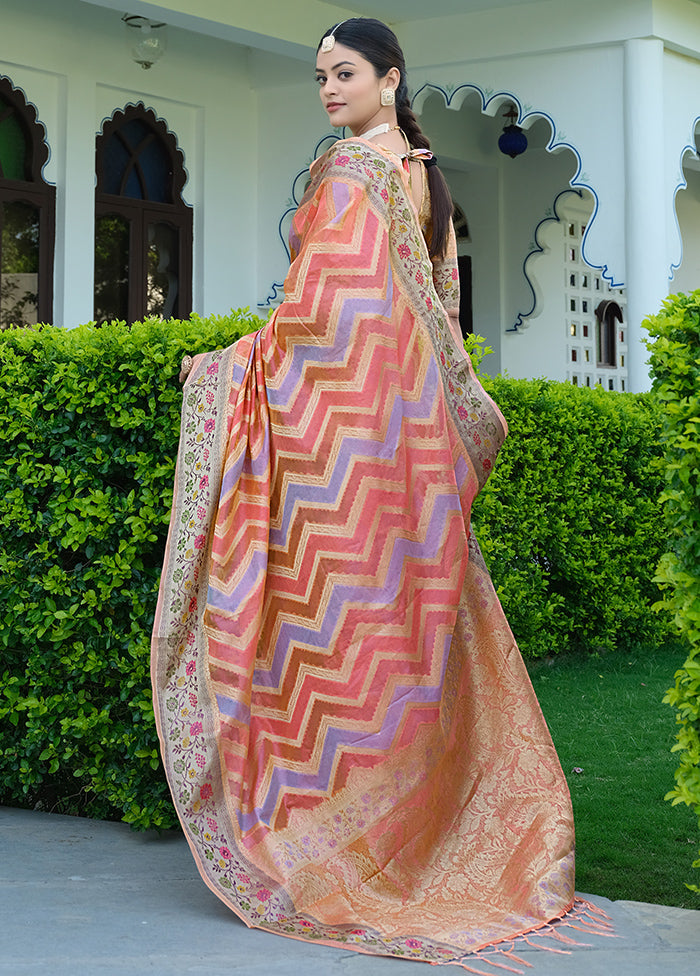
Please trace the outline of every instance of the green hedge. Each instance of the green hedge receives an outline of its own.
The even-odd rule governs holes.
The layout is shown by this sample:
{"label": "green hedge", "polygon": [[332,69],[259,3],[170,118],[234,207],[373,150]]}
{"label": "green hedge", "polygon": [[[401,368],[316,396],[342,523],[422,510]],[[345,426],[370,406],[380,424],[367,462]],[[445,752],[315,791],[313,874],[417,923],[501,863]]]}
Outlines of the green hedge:
{"label": "green hedge", "polygon": [[178,366],[185,351],[200,351],[225,345],[262,324],[260,319],[240,312],[229,317],[163,323],[154,319],[128,329],[122,324],[74,329],[10,330],[0,334],[0,591],[2,678],[0,713],[0,800],[102,818],[122,817],[136,826],[170,827],[177,822],[160,766],[150,690],[149,643],[170,508],[181,403]]}
{"label": "green hedge", "polygon": [[474,508],[474,527],[513,631],[525,656],[535,658],[570,651],[606,652],[621,644],[661,640],[669,635],[668,621],[651,611],[659,592],[651,580],[664,545],[664,527],[657,499],[661,489],[661,476],[650,462],[659,455],[658,438],[660,415],[657,403],[650,395],[619,394],[544,380],[522,381],[500,377],[484,382],[508,420],[510,433],[492,476]]}
{"label": "green hedge", "polygon": [[[666,796],[675,804],[684,803],[693,808],[700,821],[700,294],[700,289],[689,295],[671,296],[663,305],[661,312],[645,322],[652,338],[649,344],[655,393],[664,407],[664,420],[661,440],[664,450],[663,465],[666,487],[662,496],[667,524],[668,548],[659,565],[657,579],[663,590],[662,604],[673,616],[679,631],[688,641],[691,650],[684,666],[675,673],[675,684],[663,699],[675,709],[679,728],[675,750],[679,755],[680,763],[675,775],[676,785]],[[691,889],[700,892],[700,886],[694,884]],[[700,857],[692,865],[700,868]]]}
{"label": "green hedge", "polygon": [[[228,318],[96,327],[7,331],[0,334],[0,672],[0,802],[127,820],[138,827],[174,825],[175,817],[160,766],[149,685],[149,643],[170,504],[181,398],[177,374],[182,353],[220,347],[262,323],[254,317],[242,312]],[[475,525],[514,630],[526,655],[533,657],[573,649],[602,650],[621,642],[659,637],[664,623],[651,613],[650,571],[664,542],[655,503],[660,475],[649,471],[649,458],[657,455],[658,414],[648,397],[580,390],[562,384],[498,379],[489,384],[509,419],[512,431],[500,464],[475,510]]]}

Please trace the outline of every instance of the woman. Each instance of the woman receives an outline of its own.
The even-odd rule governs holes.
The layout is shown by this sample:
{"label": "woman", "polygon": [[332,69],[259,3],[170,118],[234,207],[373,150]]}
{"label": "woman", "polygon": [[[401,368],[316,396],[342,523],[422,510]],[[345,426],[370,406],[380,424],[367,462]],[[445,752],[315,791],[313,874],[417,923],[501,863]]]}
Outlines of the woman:
{"label": "woman", "polygon": [[471,502],[486,479],[507,430],[503,417],[476,380],[459,338],[457,272],[449,193],[409,105],[403,56],[393,32],[375,20],[350,19],[325,32],[316,64],[321,99],[332,123],[352,131],[311,166],[311,182],[293,222],[285,300],[263,329],[226,349],[196,359],[186,385],[175,501],[154,637],[154,690],[164,759],[176,807],[204,880],[248,925],[373,953],[447,962],[546,925],[573,906],[573,827],[567,787],[534,695],[469,526]]}

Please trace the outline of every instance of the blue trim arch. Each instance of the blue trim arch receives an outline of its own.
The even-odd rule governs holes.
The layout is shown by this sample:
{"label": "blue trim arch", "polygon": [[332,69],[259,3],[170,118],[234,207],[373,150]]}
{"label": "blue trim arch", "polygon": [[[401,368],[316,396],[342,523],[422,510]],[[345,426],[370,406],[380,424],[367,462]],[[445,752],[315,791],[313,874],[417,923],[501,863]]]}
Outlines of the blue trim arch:
{"label": "blue trim arch", "polygon": [[[533,239],[534,245],[524,258],[522,264],[522,272],[532,296],[532,304],[528,310],[519,312],[514,323],[506,332],[517,332],[526,327],[525,321],[536,309],[536,292],[527,269],[529,258],[543,251],[538,240],[538,233],[543,225],[550,220],[560,221],[557,211],[557,203],[564,194],[572,191],[581,193],[584,189],[590,192],[594,202],[593,211],[581,244],[581,256],[588,266],[601,273],[601,277],[609,282],[612,288],[624,288],[624,282],[615,280],[607,265],[596,265],[586,257],[586,244],[589,232],[599,210],[598,196],[583,171],[581,155],[574,145],[565,140],[564,136],[558,137],[556,124],[550,114],[543,110],[534,110],[529,106],[523,106],[518,97],[511,92],[503,90],[494,92],[474,84],[441,85],[426,81],[416,92],[411,100],[412,107],[420,114],[420,104],[433,92],[440,93],[449,109],[455,101],[454,111],[460,109],[470,93],[477,95],[481,105],[481,113],[494,116],[502,104],[507,101],[518,107],[518,126],[542,117],[549,123],[552,135],[546,147],[547,152],[570,150],[576,160],[576,172],[569,182],[571,189],[558,193],[548,213],[535,228]],[[279,219],[278,234],[289,259],[290,254],[283,230],[284,221],[298,207],[303,191],[299,194],[299,180],[308,175],[308,170],[301,170],[293,179],[287,208]],[[268,296],[258,307],[269,307],[280,300],[279,295],[283,287],[282,283],[272,282]],[[311,160],[326,150],[343,135],[327,135],[318,142]]]}
{"label": "blue trim arch", "polygon": [[683,160],[688,152],[696,156],[700,155],[700,148],[698,142],[697,130],[700,123],[700,116],[696,116],[691,126],[691,136],[692,142],[688,142],[681,151],[679,157],[679,173],[678,182],[672,193],[672,210],[680,246],[680,255],[677,263],[671,262],[669,269],[668,280],[672,281],[683,260],[684,246],[683,238],[678,215],[676,199],[679,192],[687,188],[688,184],[684,174]]}
{"label": "blue trim arch", "polygon": [[614,276],[607,265],[596,265],[586,257],[586,244],[589,232],[599,210],[599,198],[583,172],[581,155],[574,145],[557,135],[556,123],[550,114],[543,110],[534,110],[529,106],[523,106],[517,96],[511,92],[503,90],[496,92],[471,84],[441,86],[427,81],[418,90],[412,100],[412,106],[424,101],[430,93],[437,92],[443,96],[446,107],[450,108],[455,100],[460,103],[453,110],[459,110],[469,94],[476,94],[480,100],[482,113],[494,117],[501,105],[506,102],[514,104],[518,111],[517,124],[524,128],[528,120],[545,119],[551,127],[551,138],[545,148],[548,153],[568,149],[575,157],[577,166],[574,175],[569,182],[571,189],[558,193],[548,213],[536,226],[533,236],[533,246],[523,259],[521,270],[532,296],[532,304],[528,310],[519,312],[513,325],[505,332],[517,332],[526,327],[525,319],[532,315],[536,307],[536,292],[526,265],[531,257],[543,251],[538,239],[538,234],[543,225],[551,220],[560,221],[557,211],[557,204],[562,196],[571,191],[581,194],[584,189],[590,192],[594,202],[593,211],[581,244],[581,255],[588,267],[601,273],[601,277],[608,281],[613,288],[624,287],[624,282],[614,280]]}

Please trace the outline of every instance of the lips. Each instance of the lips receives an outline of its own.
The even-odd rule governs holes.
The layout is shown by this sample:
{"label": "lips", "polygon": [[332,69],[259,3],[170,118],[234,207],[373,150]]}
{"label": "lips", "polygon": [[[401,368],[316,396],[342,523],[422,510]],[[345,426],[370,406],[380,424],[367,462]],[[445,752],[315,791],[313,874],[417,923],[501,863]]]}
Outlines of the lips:
{"label": "lips", "polygon": [[326,106],[326,111],[331,112],[343,107],[343,103],[328,103]]}

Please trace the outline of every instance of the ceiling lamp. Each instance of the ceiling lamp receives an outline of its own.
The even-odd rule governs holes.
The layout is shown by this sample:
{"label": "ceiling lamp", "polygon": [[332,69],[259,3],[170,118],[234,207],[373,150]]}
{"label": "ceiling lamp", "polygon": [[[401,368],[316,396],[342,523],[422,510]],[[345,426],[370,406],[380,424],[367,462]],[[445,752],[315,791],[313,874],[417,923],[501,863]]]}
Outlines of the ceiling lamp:
{"label": "ceiling lamp", "polygon": [[514,123],[518,116],[518,112],[513,104],[511,103],[509,110],[503,113],[504,117],[510,119],[510,123],[505,126],[501,135],[498,141],[498,145],[501,152],[513,158],[525,152],[529,143],[522,129]]}
{"label": "ceiling lamp", "polygon": [[134,61],[145,69],[149,68],[162,57],[166,49],[166,24],[150,20],[144,16],[126,14],[121,18],[125,25],[128,46],[130,54]]}

